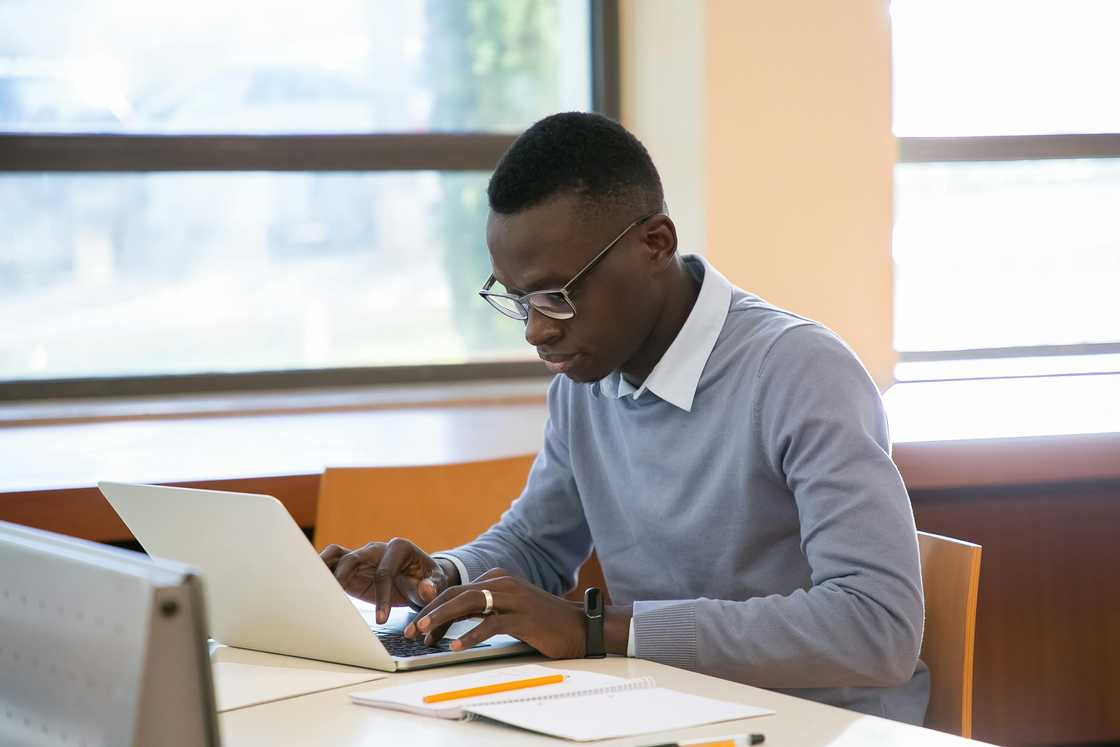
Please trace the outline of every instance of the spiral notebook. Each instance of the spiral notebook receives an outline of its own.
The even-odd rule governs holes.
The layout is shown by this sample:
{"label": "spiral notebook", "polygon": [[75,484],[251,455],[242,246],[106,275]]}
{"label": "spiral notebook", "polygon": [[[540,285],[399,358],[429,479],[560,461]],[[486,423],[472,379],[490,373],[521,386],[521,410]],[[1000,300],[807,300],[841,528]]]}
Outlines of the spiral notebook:
{"label": "spiral notebook", "polygon": [[[686,728],[717,722],[771,715],[771,710],[703,697],[658,687],[652,678],[627,679],[591,672],[557,669],[530,664],[503,668],[372,691],[351,693],[353,703],[449,719],[484,719],[575,741],[604,739]],[[564,674],[564,682],[520,690],[466,698],[427,705],[422,698],[432,694],[556,674]]]}

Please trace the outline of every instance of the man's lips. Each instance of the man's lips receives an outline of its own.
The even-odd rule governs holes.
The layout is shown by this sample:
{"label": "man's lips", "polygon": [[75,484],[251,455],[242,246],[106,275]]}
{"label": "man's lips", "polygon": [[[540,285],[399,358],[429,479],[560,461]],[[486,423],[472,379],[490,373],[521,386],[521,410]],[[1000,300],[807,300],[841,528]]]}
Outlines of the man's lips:
{"label": "man's lips", "polygon": [[569,370],[581,354],[577,353],[571,354],[566,354],[546,353],[538,351],[538,355],[545,364],[549,371],[555,374],[564,373]]}

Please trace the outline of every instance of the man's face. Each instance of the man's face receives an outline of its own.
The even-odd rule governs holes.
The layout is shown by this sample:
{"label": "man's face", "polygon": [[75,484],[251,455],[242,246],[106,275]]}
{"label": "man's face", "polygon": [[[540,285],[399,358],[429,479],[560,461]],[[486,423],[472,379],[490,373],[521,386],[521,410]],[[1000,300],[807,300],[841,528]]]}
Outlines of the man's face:
{"label": "man's face", "polygon": [[[577,315],[567,320],[554,320],[533,309],[525,323],[525,337],[552,372],[564,374],[576,382],[593,382],[624,366],[638,352],[651,331],[660,301],[643,256],[643,224],[633,227],[606,256],[569,290]],[[534,291],[562,287],[630,223],[641,216],[620,210],[602,213],[589,211],[579,197],[562,195],[511,216],[491,212],[487,223],[487,241],[495,278],[508,292],[521,295]]]}

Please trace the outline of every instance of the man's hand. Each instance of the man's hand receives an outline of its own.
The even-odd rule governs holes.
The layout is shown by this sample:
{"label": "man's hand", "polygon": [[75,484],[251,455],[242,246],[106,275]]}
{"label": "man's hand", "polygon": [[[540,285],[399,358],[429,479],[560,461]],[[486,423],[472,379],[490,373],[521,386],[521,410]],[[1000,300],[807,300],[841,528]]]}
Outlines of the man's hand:
{"label": "man's hand", "polygon": [[582,605],[553,595],[501,569],[493,569],[481,575],[475,582],[446,589],[424,607],[412,623],[405,628],[404,635],[412,639],[423,635],[428,646],[441,639],[449,626],[457,620],[482,615],[486,601],[482,589],[490,590],[494,608],[476,627],[451,644],[453,650],[459,650],[473,646],[498,633],[511,635],[527,643],[549,658],[582,658],[585,652],[585,632]]}
{"label": "man's hand", "polygon": [[386,543],[372,542],[354,551],[334,544],[326,546],[320,556],[332,571],[346,593],[374,604],[376,608],[376,620],[380,625],[388,620],[391,607],[409,605],[418,609],[431,602],[442,592],[459,583],[459,575],[453,564],[444,560],[437,561],[408,540],[395,538]]}

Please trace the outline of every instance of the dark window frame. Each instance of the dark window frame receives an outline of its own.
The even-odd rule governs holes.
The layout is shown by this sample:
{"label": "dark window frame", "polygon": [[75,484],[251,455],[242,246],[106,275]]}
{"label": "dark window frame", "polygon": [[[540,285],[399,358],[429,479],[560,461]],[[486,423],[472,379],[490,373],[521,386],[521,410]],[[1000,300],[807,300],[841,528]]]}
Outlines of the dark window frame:
{"label": "dark window frame", "polygon": [[[455,171],[490,171],[517,135],[479,132],[465,133],[276,135],[196,135],[0,134],[0,173],[27,172],[298,171],[360,172],[426,170]],[[0,381],[0,401],[97,397],[111,397],[296,388],[366,386],[412,383],[439,383],[550,375],[537,360],[508,362],[207,373]],[[618,120],[620,114],[619,33],[618,0],[589,0],[590,16],[592,109]]]}
{"label": "dark window frame", "polygon": [[[1028,160],[1109,158],[1120,158],[1120,133],[1088,133],[1082,134],[1027,135],[1023,136],[929,137],[898,137],[898,163],[997,162]],[[1120,353],[1120,339],[1115,342],[1074,345],[1048,345],[927,351],[897,351],[899,363],[934,362],[956,360],[980,360],[1013,358],[1105,354]]]}

